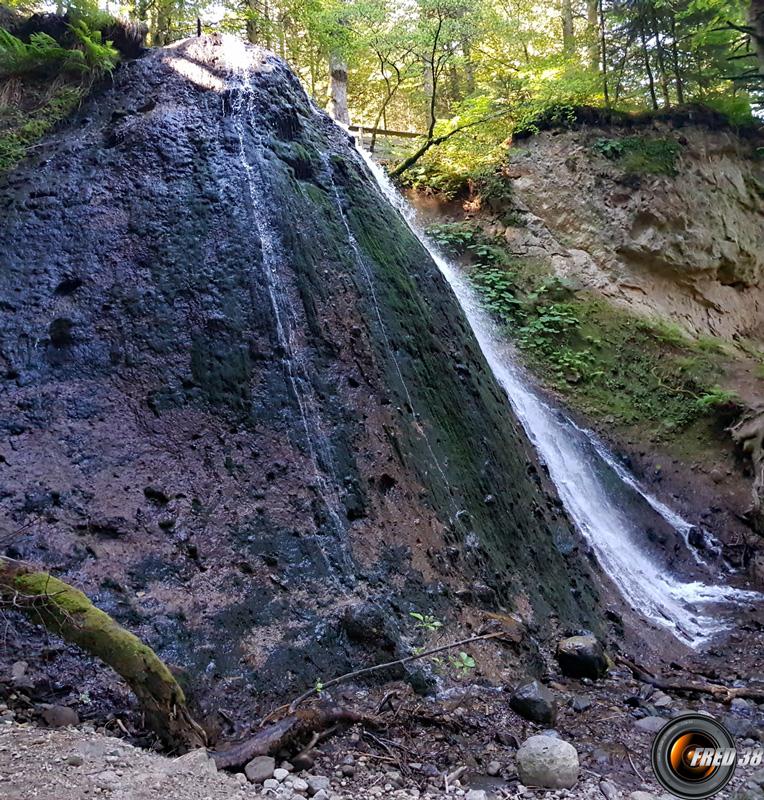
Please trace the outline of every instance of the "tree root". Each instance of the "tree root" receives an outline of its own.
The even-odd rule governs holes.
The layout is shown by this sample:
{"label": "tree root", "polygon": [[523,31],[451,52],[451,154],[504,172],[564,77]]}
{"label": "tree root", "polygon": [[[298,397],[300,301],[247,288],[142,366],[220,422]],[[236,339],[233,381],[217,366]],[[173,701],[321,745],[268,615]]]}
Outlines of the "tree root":
{"label": "tree root", "polygon": [[335,706],[321,706],[313,708],[303,709],[261,729],[250,738],[240,743],[219,751],[210,751],[210,755],[219,769],[230,769],[242,766],[257,756],[271,754],[318,733],[339,723],[362,724],[374,724],[373,720],[367,716],[343,707]]}
{"label": "tree root", "polygon": [[621,656],[617,660],[629,669],[637,680],[664,691],[683,694],[696,693],[711,695],[717,700],[728,704],[735,698],[750,699],[758,703],[764,703],[764,690],[750,689],[743,687],[729,687],[724,685],[707,682],[699,683],[667,680],[654,675],[625,657]]}

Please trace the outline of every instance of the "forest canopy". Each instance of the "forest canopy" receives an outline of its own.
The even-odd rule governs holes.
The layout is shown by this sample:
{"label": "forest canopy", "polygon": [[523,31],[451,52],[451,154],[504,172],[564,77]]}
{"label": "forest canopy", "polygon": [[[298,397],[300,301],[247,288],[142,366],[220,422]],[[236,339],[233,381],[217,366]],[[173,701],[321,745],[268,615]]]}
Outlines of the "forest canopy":
{"label": "forest canopy", "polygon": [[697,103],[721,112],[733,123],[746,123],[759,111],[764,85],[757,53],[757,0],[625,0],[223,0],[140,0],[125,4],[107,2],[99,7],[90,0],[36,6],[23,0],[20,10],[68,12],[96,27],[111,15],[148,24],[148,44],[161,45],[196,33],[198,19],[203,30],[233,33],[275,51],[287,61],[319,103],[328,108],[339,121],[371,129],[373,150],[379,129],[421,134],[418,144],[404,139],[415,164],[435,145],[444,172],[478,171],[492,163],[511,132],[532,127],[540,117],[564,122],[575,106],[588,105],[630,112],[662,110]]}

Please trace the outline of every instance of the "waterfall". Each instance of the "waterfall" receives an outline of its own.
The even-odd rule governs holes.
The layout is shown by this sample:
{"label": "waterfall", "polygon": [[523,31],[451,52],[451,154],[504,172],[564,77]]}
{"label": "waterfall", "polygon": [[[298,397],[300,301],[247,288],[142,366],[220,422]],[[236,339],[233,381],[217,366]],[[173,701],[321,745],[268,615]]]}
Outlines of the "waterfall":
{"label": "waterfall", "polygon": [[[462,273],[433,246],[416,222],[414,210],[397,191],[386,174],[363,149],[358,150],[381,190],[431,256],[456,295],[486,359],[554,483],[568,515],[592,549],[603,570],[633,608],[650,621],[672,632],[678,639],[696,649],[730,626],[730,610],[738,603],[762,600],[758,593],[702,581],[697,574],[680,576],[665,564],[666,558],[650,551],[646,528],[652,525],[672,532],[696,572],[707,566],[698,553],[687,544],[693,526],[639,486],[638,481],[608,451],[604,444],[545,400],[519,366],[510,347],[475,295]],[[710,570],[703,576],[710,581]]]}
{"label": "waterfall", "polygon": [[276,338],[288,384],[296,403],[304,436],[304,444],[312,469],[316,490],[326,510],[344,568],[340,573],[334,569],[319,533],[314,538],[318,552],[329,574],[344,592],[339,574],[353,575],[346,525],[343,520],[343,508],[338,492],[340,481],[334,470],[334,463],[327,436],[322,429],[320,408],[309,372],[308,362],[295,338],[295,313],[284,279],[286,263],[278,236],[270,222],[262,199],[267,194],[261,165],[254,166],[247,151],[247,136],[255,136],[259,126],[254,118],[251,64],[242,47],[229,39],[227,44],[229,58],[234,59],[239,81],[232,94],[233,120],[239,147],[239,159],[245,176],[247,205],[252,217],[255,233],[259,239],[262,256],[262,271],[273,315]]}

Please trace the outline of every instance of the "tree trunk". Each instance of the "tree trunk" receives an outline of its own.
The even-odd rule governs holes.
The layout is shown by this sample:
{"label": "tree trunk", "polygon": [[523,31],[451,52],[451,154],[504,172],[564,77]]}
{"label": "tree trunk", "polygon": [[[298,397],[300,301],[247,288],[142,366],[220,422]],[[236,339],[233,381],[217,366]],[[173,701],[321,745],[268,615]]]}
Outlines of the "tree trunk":
{"label": "tree trunk", "polygon": [[671,102],[669,88],[669,81],[664,54],[664,49],[662,41],[660,37],[659,24],[654,7],[651,7],[651,19],[653,31],[653,36],[656,48],[656,53],[660,74],[660,78],[661,88],[665,106],[667,108],[671,107]]}
{"label": "tree trunk", "polygon": [[751,0],[749,12],[749,23],[752,29],[752,38],[758,55],[759,63],[759,73],[764,75],[764,0]]}
{"label": "tree trunk", "polygon": [[674,12],[670,9],[670,16],[672,43],[671,50],[676,92],[677,96],[677,101],[679,105],[684,105],[684,89],[680,63],[677,35],[676,17]]}
{"label": "tree trunk", "polygon": [[589,59],[591,70],[599,70],[601,62],[600,55],[600,30],[599,7],[599,0],[587,0],[587,35],[589,43]]}
{"label": "tree trunk", "polygon": [[648,79],[649,91],[653,110],[657,111],[659,107],[656,94],[654,77],[650,60],[646,34],[643,21],[640,21],[640,36],[645,69]]}
{"label": "tree trunk", "polygon": [[607,47],[606,31],[604,9],[604,0],[599,0],[599,26],[601,54],[601,62],[603,82],[603,89],[605,105],[608,109],[610,106],[610,96],[608,70]]}
{"label": "tree trunk", "polygon": [[25,565],[0,558],[0,603],[24,614],[35,624],[41,623],[48,631],[77,646],[107,664],[124,679],[138,699],[148,724],[166,746],[174,750],[187,750],[204,746],[206,737],[204,732],[193,720],[187,708],[184,693],[167,667],[152,650],[108,615],[93,605],[83,593],[47,573],[35,571]]}
{"label": "tree trunk", "polygon": [[562,9],[561,7],[562,19],[563,49],[565,54],[569,56],[573,54],[575,47],[574,20],[572,6],[572,0],[562,0]]}
{"label": "tree trunk", "polygon": [[346,62],[337,53],[331,53],[329,60],[330,82],[330,90],[329,113],[337,122],[346,125],[350,124],[347,95],[347,86],[348,78]]}

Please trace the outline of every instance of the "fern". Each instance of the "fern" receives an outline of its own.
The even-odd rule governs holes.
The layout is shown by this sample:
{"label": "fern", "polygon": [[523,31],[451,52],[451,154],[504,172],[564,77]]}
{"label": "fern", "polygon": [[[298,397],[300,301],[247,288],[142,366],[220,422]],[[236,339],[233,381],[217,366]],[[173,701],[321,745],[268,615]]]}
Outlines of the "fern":
{"label": "fern", "polygon": [[84,20],[80,20],[69,26],[77,43],[75,47],[70,49],[61,46],[50,35],[40,32],[32,34],[28,43],[14,36],[7,30],[0,28],[0,78],[27,75],[49,76],[64,72],[86,74],[96,77],[112,71],[118,62],[118,53],[111,42],[103,42],[100,32],[90,30]]}
{"label": "fern", "polygon": [[78,49],[70,52],[82,52],[87,71],[94,76],[99,76],[107,73],[110,74],[117,65],[119,58],[119,53],[110,41],[103,42],[101,31],[95,30],[90,30],[87,23],[83,18],[68,26],[78,42]]}

